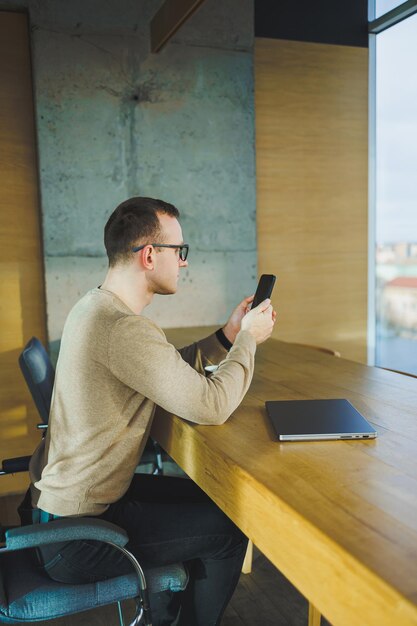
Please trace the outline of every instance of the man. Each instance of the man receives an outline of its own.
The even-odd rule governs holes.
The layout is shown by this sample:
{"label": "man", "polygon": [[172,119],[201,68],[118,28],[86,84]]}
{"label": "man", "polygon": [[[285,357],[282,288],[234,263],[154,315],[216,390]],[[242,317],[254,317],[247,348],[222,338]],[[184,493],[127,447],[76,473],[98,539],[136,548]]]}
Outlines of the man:
{"label": "man", "polygon": [[[126,529],[129,537],[129,548],[146,567],[184,561],[190,572],[190,581],[181,599],[180,624],[184,626],[213,626],[218,624],[237,583],[246,547],[246,539],[229,519],[190,480],[134,474],[148,437],[156,404],[181,417],[199,424],[222,424],[239,405],[252,379],[256,346],[271,335],[276,315],[268,300],[249,313],[248,307],[253,298],[245,298],[234,311],[224,328],[211,336],[178,352],[166,339],[162,329],[141,314],[156,294],[176,293],[180,269],[187,267],[188,246],[183,242],[178,210],[172,205],[159,200],[136,197],[122,203],[111,215],[105,227],[105,243],[110,268],[101,287],[91,290],[72,309],[65,324],[58,362],[48,432],[31,461],[31,497],[34,518],[42,512],[42,519],[66,516],[96,516],[113,522]],[[92,542],[72,542],[41,549],[41,562],[52,578],[63,582],[90,581],[129,571],[130,565],[111,548]],[[156,598],[150,598],[154,613],[166,611],[159,623],[169,624],[179,594],[161,611]],[[210,380],[204,375],[204,366],[221,362]]]}

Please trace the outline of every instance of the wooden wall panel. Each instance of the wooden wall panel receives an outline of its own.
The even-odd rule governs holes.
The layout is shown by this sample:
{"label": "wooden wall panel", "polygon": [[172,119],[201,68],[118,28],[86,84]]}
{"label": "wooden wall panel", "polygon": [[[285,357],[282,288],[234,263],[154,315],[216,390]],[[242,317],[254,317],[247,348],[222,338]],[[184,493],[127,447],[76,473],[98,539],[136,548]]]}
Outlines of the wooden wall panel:
{"label": "wooden wall panel", "polygon": [[338,349],[347,358],[366,361],[367,293],[367,236],[368,166],[367,159],[368,127],[368,50],[363,48],[271,39],[257,39],[255,46],[255,85],[258,255],[260,273],[275,273],[278,277],[274,300],[279,316],[274,334],[279,339],[320,345]]}
{"label": "wooden wall panel", "polygon": [[[0,459],[30,454],[38,443],[41,434],[35,428],[39,418],[18,366],[17,359],[24,345],[32,335],[38,336],[44,342],[46,338],[43,267],[38,199],[38,184],[28,23],[26,14],[0,11],[0,206],[1,216],[0,241]],[[28,482],[28,475],[24,474],[13,477],[0,477],[0,494],[22,491]]]}

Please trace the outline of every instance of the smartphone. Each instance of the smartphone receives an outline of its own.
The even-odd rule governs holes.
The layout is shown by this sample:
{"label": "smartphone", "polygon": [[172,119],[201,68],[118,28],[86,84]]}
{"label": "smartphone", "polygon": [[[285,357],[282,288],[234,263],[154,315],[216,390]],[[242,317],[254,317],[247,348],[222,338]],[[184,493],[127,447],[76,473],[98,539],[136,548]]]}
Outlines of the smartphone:
{"label": "smartphone", "polygon": [[266,299],[271,297],[271,296],[276,279],[276,275],[264,274],[260,277],[259,281],[251,308],[253,309]]}

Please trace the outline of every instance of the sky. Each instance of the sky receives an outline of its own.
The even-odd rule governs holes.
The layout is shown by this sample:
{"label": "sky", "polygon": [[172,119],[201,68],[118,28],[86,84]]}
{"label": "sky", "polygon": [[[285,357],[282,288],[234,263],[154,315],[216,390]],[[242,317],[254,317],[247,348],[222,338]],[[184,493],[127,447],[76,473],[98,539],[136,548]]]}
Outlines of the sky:
{"label": "sky", "polygon": [[[376,40],[376,183],[376,231],[377,243],[382,244],[392,242],[417,242],[417,13],[411,17],[377,35]],[[385,9],[389,9],[399,2],[384,0]]]}
{"label": "sky", "polygon": [[403,3],[403,0],[375,0],[375,16],[376,18],[384,14]]}

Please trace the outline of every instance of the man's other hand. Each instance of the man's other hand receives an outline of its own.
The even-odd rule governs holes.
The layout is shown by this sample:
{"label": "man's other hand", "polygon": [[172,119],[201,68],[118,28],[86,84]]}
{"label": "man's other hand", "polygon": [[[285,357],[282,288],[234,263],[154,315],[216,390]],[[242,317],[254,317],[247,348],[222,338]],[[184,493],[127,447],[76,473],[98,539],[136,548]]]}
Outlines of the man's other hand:
{"label": "man's other hand", "polygon": [[276,318],[276,313],[272,307],[270,299],[266,299],[255,308],[250,310],[242,319],[241,324],[242,330],[246,330],[254,337],[257,344],[263,343],[265,341],[271,336]]}
{"label": "man's other hand", "polygon": [[254,295],[247,297],[243,300],[239,304],[233,311],[228,320],[226,324],[223,328],[223,331],[227,339],[232,343],[234,343],[236,336],[241,328],[241,323],[243,318],[249,310],[250,305],[253,301]]}

